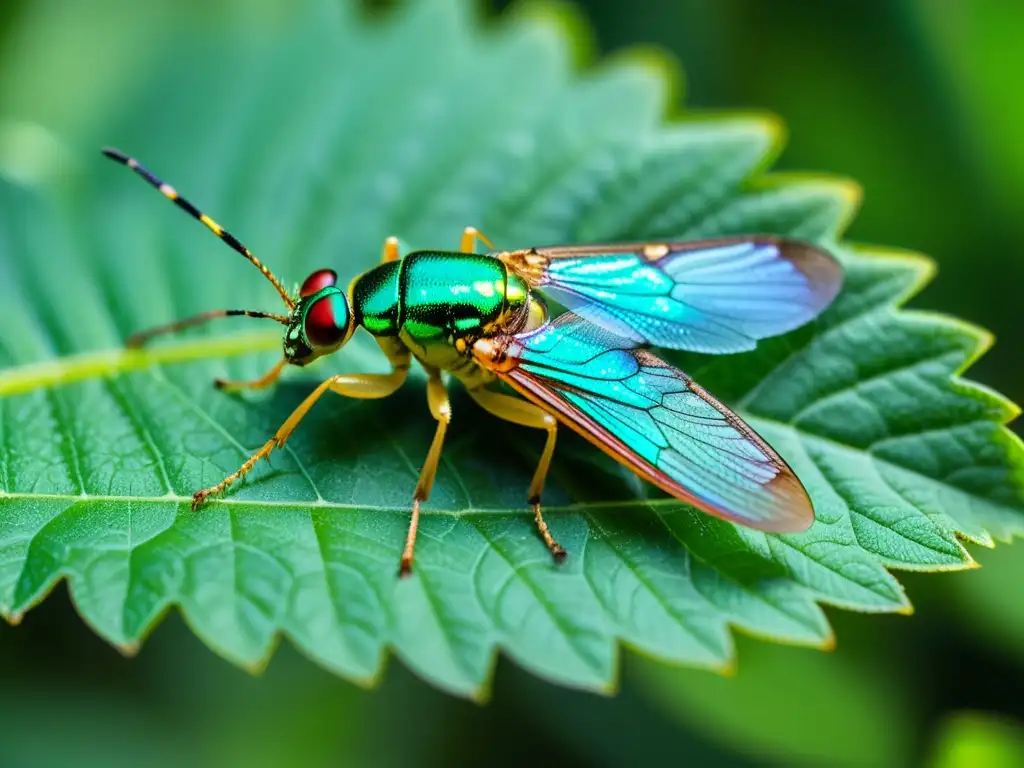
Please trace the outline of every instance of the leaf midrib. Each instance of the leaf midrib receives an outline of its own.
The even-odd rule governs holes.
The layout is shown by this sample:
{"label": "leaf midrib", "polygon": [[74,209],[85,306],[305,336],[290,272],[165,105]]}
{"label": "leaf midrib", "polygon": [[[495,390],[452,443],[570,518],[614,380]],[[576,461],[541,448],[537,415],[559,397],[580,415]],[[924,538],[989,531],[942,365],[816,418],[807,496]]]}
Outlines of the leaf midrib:
{"label": "leaf midrib", "polygon": [[[334,502],[323,499],[315,501],[297,501],[224,498],[205,502],[207,506],[226,505],[264,506],[291,509],[305,509],[314,508],[358,511],[409,512],[411,508],[411,496],[409,505],[381,505]],[[191,502],[192,498],[173,494],[152,497],[103,494],[64,494],[9,492],[0,490],[0,500],[15,499],[61,500],[71,502],[94,501],[157,503],[174,503]],[[864,453],[880,465],[910,473],[930,482],[943,482],[928,475],[881,457],[870,450],[840,442],[834,439],[802,430],[795,424],[750,413],[748,418],[793,432],[802,441],[808,439],[820,442],[840,450]],[[574,512],[585,512],[590,509],[613,508],[640,508],[678,505],[685,503],[673,498],[638,498],[606,501],[592,501],[562,505],[544,506],[545,511]],[[523,506],[514,508],[468,507],[459,510],[443,509],[427,506],[422,509],[423,514],[467,515],[478,514],[509,514],[524,511],[526,507],[525,501]],[[957,489],[970,496],[975,495],[963,489]]]}
{"label": "leaf midrib", "polygon": [[263,333],[208,337],[170,344],[143,351],[120,349],[103,350],[14,366],[0,372],[0,396],[18,395],[49,387],[77,382],[93,378],[106,378],[117,374],[148,369],[156,365],[276,350],[280,348],[281,336]]}
{"label": "leaf midrib", "polygon": [[[386,505],[358,504],[326,501],[300,501],[227,498],[207,501],[203,508],[212,508],[220,505],[237,507],[250,506],[290,509],[334,509],[352,511],[397,512],[408,514],[411,510],[411,492],[409,505]],[[64,494],[9,492],[0,491],[0,501],[11,499],[62,501],[70,503],[94,502],[137,503],[191,503],[193,497],[170,494],[162,496],[130,496],[106,494]],[[675,499],[646,499],[577,503],[568,505],[544,506],[545,512],[585,512],[593,508],[641,507],[683,504]],[[525,500],[522,507],[508,508],[484,507],[468,507],[456,510],[425,506],[421,510],[421,514],[434,514],[454,516],[481,514],[510,514],[530,512]]]}

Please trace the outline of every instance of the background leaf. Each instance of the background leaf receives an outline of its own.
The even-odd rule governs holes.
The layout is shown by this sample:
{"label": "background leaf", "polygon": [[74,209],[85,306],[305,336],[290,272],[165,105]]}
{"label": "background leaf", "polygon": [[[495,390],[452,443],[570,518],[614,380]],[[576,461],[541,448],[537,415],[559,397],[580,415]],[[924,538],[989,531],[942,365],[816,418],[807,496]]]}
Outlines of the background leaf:
{"label": "background leaf", "polygon": [[998,768],[1010,768],[1024,760],[1024,728],[1019,722],[987,713],[966,711],[949,717],[937,737],[929,765],[933,768],[964,768],[981,764]]}
{"label": "background leaf", "polygon": [[[236,468],[308,391],[310,383],[294,379],[264,398],[233,398],[211,390],[213,376],[255,376],[274,360],[279,338],[225,326],[199,331],[145,358],[109,352],[137,328],[213,306],[273,307],[270,291],[244,263],[125,173],[95,157],[59,196],[1,186],[0,299],[13,310],[0,338],[0,488],[0,607],[16,620],[63,576],[82,616],[101,636],[131,651],[172,604],[215,651],[250,668],[263,665],[282,631],[311,657],[355,681],[373,681],[390,646],[419,674],[448,690],[480,696],[499,647],[523,667],[564,684],[603,690],[614,684],[618,641],[663,659],[716,668],[731,663],[730,627],[789,642],[827,647],[833,638],[818,602],[867,611],[908,610],[903,590],[885,568],[952,569],[972,564],[955,533],[986,544],[1022,530],[1021,450],[1003,426],[1015,409],[990,391],[949,378],[979,355],[986,337],[954,321],[893,309],[922,285],[930,269],[920,258],[839,249],[848,269],[847,289],[820,323],[740,357],[684,360],[708,388],[736,405],[794,465],[815,499],[819,523],[799,536],[765,536],[708,518],[656,495],[576,439],[563,438],[547,498],[553,530],[572,555],[565,568],[552,567],[522,502],[539,446],[537,435],[459,414],[474,412],[466,397],[455,396],[455,423],[422,532],[415,579],[399,583],[394,577],[416,473],[433,428],[415,385],[385,404],[325,401],[278,456],[226,499],[192,515],[187,497]],[[565,15],[534,5],[483,35],[473,32],[462,4],[420,2],[374,26],[323,2],[284,22],[287,32],[227,46],[223,29],[183,50],[159,52],[182,62],[164,82],[145,83],[106,142],[136,154],[241,236],[279,272],[295,280],[324,264],[352,274],[375,263],[383,237],[396,232],[409,246],[444,247],[470,222],[504,245],[650,236],[697,237],[761,229],[834,243],[857,199],[850,184],[797,177],[747,183],[777,152],[780,128],[770,117],[724,116],[660,125],[668,94],[662,65],[649,55],[630,55],[579,76],[572,73]],[[318,371],[382,369],[365,338]]]}
{"label": "background leaf", "polygon": [[965,578],[956,580],[950,595],[964,613],[963,627],[991,640],[993,647],[1003,648],[1010,658],[1024,663],[1024,607],[1012,586],[1024,583],[1024,565],[1018,547],[1012,547],[980,552],[977,558],[982,567]]}
{"label": "background leaf", "polygon": [[858,765],[913,765],[910,715],[913,698],[905,671],[908,660],[895,653],[880,660],[874,652],[880,638],[877,632],[867,642],[849,643],[845,632],[835,654],[817,654],[808,650],[761,643],[743,638],[738,642],[741,657],[740,674],[731,678],[691,669],[670,669],[639,659],[632,670],[639,689],[680,723],[698,729],[715,741],[755,760],[769,756],[788,765],[829,766]]}

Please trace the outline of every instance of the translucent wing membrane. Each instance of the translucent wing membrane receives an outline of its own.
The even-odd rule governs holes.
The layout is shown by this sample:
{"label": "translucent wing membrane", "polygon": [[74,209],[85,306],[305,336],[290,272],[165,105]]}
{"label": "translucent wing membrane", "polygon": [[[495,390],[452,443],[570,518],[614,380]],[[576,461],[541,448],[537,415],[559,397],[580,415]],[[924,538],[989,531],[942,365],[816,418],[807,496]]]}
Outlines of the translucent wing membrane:
{"label": "translucent wing membrane", "polygon": [[499,377],[639,475],[677,497],[709,513],[765,531],[786,532],[805,530],[813,521],[813,508],[804,488],[786,463],[742,420],[682,372],[649,353],[569,312],[533,333],[493,341],[504,350],[500,364],[491,365]]}
{"label": "translucent wing membrane", "polygon": [[834,298],[842,283],[842,269],[830,255],[810,244],[769,235],[682,243],[642,243],[544,248],[499,255],[536,288],[582,317],[634,342],[708,353],[730,353],[753,349],[757,340],[793,330],[817,316]]}

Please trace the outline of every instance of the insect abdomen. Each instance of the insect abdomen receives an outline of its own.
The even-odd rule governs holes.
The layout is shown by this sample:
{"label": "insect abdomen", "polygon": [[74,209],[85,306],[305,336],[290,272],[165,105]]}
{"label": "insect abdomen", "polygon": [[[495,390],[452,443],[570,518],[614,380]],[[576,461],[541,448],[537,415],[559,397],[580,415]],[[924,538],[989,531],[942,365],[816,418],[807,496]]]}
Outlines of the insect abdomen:
{"label": "insect abdomen", "polygon": [[408,255],[404,261],[400,279],[401,329],[420,345],[427,346],[438,343],[451,344],[455,339],[480,337],[509,311],[510,305],[506,298],[508,277],[505,265],[499,260],[482,255],[436,252],[419,252]]}

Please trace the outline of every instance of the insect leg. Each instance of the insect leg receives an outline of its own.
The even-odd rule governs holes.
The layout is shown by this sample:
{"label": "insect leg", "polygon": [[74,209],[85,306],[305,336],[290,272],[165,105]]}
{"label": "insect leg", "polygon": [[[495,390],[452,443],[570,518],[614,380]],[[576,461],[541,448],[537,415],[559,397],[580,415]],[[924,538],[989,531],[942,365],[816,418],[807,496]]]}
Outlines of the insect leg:
{"label": "insect leg", "polygon": [[411,574],[421,503],[427,500],[432,489],[441,455],[445,435],[451,419],[451,409],[449,397],[438,370],[428,368],[427,394],[429,408],[437,423],[434,437],[423,465],[413,498],[413,507],[407,537],[400,564],[400,576],[404,577]]}
{"label": "insect leg", "polygon": [[214,385],[219,389],[231,391],[246,389],[250,389],[257,390],[266,388],[278,380],[284,368],[287,364],[287,360],[283,357],[263,376],[257,379],[249,381],[236,381],[221,379],[219,378],[214,380]]}
{"label": "insect leg", "polygon": [[197,509],[208,496],[220,493],[232,483],[245,475],[261,459],[269,455],[273,449],[282,447],[301,420],[320,397],[329,390],[341,395],[361,399],[375,399],[387,397],[395,392],[404,382],[408,374],[408,363],[404,365],[396,365],[389,374],[349,374],[335,376],[324,381],[297,407],[267,443],[255,453],[235,472],[216,485],[196,492],[193,497],[192,508]]}
{"label": "insect leg", "polygon": [[386,263],[398,260],[400,257],[399,242],[397,237],[391,236],[386,238],[382,253],[381,263]]}
{"label": "insect leg", "polygon": [[476,249],[476,240],[480,238],[487,246],[493,250],[494,246],[489,239],[474,227],[469,226],[464,229],[461,239],[460,248],[460,252],[467,253],[475,253]]}
{"label": "insect leg", "polygon": [[547,439],[539,462],[529,489],[528,502],[533,508],[537,528],[543,540],[556,562],[562,562],[566,556],[566,552],[553,537],[542,515],[540,498],[553,454],[557,435],[557,420],[537,405],[506,395],[481,388],[469,390],[469,394],[481,407],[501,419],[524,426],[547,431]]}

